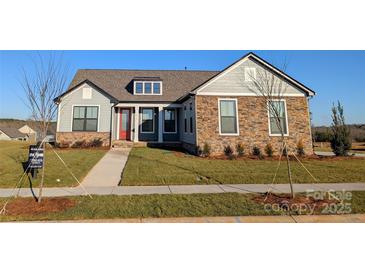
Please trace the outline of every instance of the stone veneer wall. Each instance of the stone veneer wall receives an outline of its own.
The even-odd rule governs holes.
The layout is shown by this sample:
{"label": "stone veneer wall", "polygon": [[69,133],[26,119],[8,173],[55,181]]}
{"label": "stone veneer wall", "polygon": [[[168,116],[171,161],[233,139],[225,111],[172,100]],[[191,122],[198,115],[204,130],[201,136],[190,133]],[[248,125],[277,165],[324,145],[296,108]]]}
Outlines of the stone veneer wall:
{"label": "stone veneer wall", "polygon": [[[269,136],[268,114],[266,105],[262,102],[262,98],[251,96],[242,96],[238,97],[226,96],[200,96],[196,96],[197,112],[197,145],[202,147],[206,141],[210,144],[212,154],[223,154],[224,146],[230,145],[235,152],[236,143],[241,143],[245,146],[245,154],[252,153],[252,149],[255,145],[259,147],[263,154],[266,143],[271,143],[274,150],[274,154],[278,154],[280,147],[280,137]],[[308,103],[306,97],[285,97],[287,108],[288,118],[289,136],[285,137],[290,151],[295,152],[298,141],[302,140],[306,155],[312,155],[313,151],[308,107]],[[218,112],[218,98],[237,98],[239,122],[239,136],[223,136],[219,135]]]}
{"label": "stone veneer wall", "polygon": [[80,141],[84,140],[88,142],[92,141],[94,139],[99,138],[103,141],[103,146],[109,146],[110,144],[110,132],[56,132],[56,141],[59,143],[68,144],[70,145],[76,141]]}

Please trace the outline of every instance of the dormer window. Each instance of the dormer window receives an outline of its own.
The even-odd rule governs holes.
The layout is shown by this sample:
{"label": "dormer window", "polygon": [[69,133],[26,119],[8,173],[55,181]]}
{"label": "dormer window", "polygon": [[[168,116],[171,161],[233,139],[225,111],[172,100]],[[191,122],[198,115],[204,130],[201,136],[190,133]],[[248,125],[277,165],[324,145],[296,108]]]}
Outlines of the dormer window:
{"label": "dormer window", "polygon": [[134,94],[137,95],[161,95],[162,93],[162,81],[160,80],[158,81],[134,80]]}

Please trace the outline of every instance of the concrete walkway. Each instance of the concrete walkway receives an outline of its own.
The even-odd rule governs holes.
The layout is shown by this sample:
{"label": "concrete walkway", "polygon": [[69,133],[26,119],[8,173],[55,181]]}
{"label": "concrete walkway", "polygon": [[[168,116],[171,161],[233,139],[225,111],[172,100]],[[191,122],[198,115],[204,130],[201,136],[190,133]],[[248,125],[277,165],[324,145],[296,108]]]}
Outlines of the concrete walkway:
{"label": "concrete walkway", "polygon": [[119,218],[113,219],[94,219],[80,220],[58,221],[56,222],[89,223],[365,223],[365,214],[348,214],[344,215],[314,215],[288,216],[234,216],[208,217],[185,217],[163,218],[129,218],[123,219]]}
{"label": "concrete walkway", "polygon": [[103,157],[90,171],[87,175],[82,182],[83,186],[88,187],[113,187],[118,185],[120,181],[122,172],[124,168],[127,161],[130,150],[130,148],[119,148],[109,150]]}
{"label": "concrete walkway", "polygon": [[[182,194],[205,193],[224,193],[228,192],[241,193],[265,193],[271,185],[265,184],[228,184],[226,185],[177,185],[155,186],[107,186],[103,187],[87,186],[85,188],[87,192],[93,195],[138,195],[161,194]],[[295,192],[304,192],[312,190],[317,191],[327,191],[331,190],[336,191],[365,191],[365,183],[335,183],[331,184],[294,184],[294,188]],[[73,196],[78,196],[86,194],[84,189],[80,187],[67,187],[63,188],[43,188],[43,196],[48,197]],[[288,184],[275,184],[272,189],[272,192],[277,193],[290,193],[290,188]],[[28,188],[24,188],[20,190],[19,196],[24,197],[31,197],[33,192]],[[9,189],[0,189],[0,197],[7,197],[12,196],[12,189],[8,188]],[[39,189],[35,188],[33,190],[37,196]]]}

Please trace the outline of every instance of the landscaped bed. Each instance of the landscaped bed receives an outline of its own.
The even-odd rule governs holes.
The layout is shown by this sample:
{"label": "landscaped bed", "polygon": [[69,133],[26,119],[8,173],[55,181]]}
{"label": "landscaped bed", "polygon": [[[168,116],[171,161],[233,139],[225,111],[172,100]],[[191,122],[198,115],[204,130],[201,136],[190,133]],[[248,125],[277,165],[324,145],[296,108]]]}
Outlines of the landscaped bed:
{"label": "landscaped bed", "polygon": [[[254,183],[271,183],[278,164],[277,158],[266,158],[262,160],[246,157],[232,160],[224,159],[208,159],[194,156],[180,152],[154,148],[133,148],[129,156],[121,181],[121,185],[166,185],[189,184],[231,184]],[[365,159],[354,157],[342,157],[338,158],[334,157],[305,157],[300,159],[308,170],[322,183],[359,182],[365,182]],[[294,158],[291,161],[293,180],[294,183],[311,183],[315,181]],[[288,183],[286,164],[283,160],[276,179],[276,183]]]}
{"label": "landscaped bed", "polygon": [[[267,201],[266,206],[262,195],[256,194],[221,193],[217,194],[181,194],[118,196],[111,195],[107,196],[93,196],[93,198],[86,196],[55,198],[44,198],[40,206],[31,198],[19,198],[10,200],[7,207],[7,211],[5,215],[0,215],[0,221],[43,220],[72,220],[95,219],[132,218],[163,217],[191,217],[214,216],[247,216],[280,215],[288,215],[289,213],[286,209],[279,210],[272,207],[267,207],[267,204],[273,205],[273,201],[272,197]],[[365,213],[365,192],[352,192],[352,199],[347,201],[350,205],[351,213]],[[298,216],[299,212],[292,207],[290,213]],[[314,214],[321,214],[323,207],[320,207],[315,210]],[[7,198],[0,198],[0,204],[2,207]],[[303,198],[299,199],[299,203],[303,203]],[[334,211],[329,214],[336,214]],[[296,209],[301,208],[297,205]]]}
{"label": "landscaped bed", "polygon": [[[0,141],[0,188],[5,188],[14,187],[21,177],[28,158],[28,149],[30,144],[26,142],[16,141]],[[57,152],[80,182],[89,171],[101,158],[108,150],[102,148],[82,149],[71,148],[69,149],[56,149]],[[77,182],[65,168],[54,152],[53,152],[50,147],[46,149],[45,162],[45,178],[44,187],[76,186]],[[22,187],[30,187],[30,182],[26,176],[23,180]],[[32,179],[32,187],[37,187],[39,183],[40,174],[37,179]]]}

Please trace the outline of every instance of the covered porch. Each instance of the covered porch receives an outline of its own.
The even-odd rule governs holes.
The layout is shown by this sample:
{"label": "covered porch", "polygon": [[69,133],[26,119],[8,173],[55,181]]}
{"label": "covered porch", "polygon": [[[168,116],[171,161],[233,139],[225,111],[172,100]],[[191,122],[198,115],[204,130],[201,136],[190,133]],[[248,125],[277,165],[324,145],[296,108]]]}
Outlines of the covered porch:
{"label": "covered porch", "polygon": [[133,103],[119,103],[113,107],[112,116],[112,142],[122,141],[129,142],[142,142],[155,143],[176,142],[180,142],[180,123],[179,121],[181,105],[179,104],[159,104],[145,103],[141,104]]}

